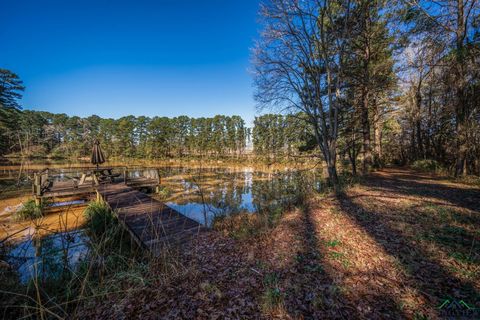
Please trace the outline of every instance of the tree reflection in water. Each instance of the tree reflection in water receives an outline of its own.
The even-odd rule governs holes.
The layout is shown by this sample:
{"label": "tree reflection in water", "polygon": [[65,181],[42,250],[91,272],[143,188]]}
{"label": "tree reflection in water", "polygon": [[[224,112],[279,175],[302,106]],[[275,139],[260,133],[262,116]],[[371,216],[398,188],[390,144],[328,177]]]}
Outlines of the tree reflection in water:
{"label": "tree reflection in water", "polygon": [[303,192],[307,188],[319,189],[321,185],[320,175],[310,171],[289,170],[272,172],[258,171],[248,167],[240,170],[220,168],[204,168],[200,169],[182,168],[162,168],[162,186],[170,191],[161,198],[167,205],[203,224],[209,226],[215,217],[243,212],[258,213],[277,210],[296,203]]}
{"label": "tree reflection in water", "polygon": [[75,269],[79,262],[85,258],[88,252],[88,238],[82,230],[73,230],[75,231],[57,233],[42,237],[31,236],[26,240],[19,243],[13,246],[9,253],[9,263],[14,266],[22,283],[26,283],[33,279],[43,283],[50,279],[58,279],[65,275],[69,274]]}

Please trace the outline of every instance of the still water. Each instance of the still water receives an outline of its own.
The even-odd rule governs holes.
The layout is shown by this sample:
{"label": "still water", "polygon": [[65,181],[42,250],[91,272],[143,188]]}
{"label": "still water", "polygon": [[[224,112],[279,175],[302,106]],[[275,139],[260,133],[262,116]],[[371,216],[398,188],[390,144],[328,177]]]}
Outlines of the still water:
{"label": "still water", "polygon": [[12,267],[16,269],[21,283],[26,283],[32,279],[45,280],[46,277],[58,278],[67,272],[74,271],[78,264],[87,257],[89,251],[88,242],[88,238],[83,229],[72,231],[55,233],[41,237],[30,237],[13,246],[7,257],[8,261]]}
{"label": "still water", "polygon": [[[274,171],[268,170],[256,170],[250,167],[236,168],[158,167],[161,178],[161,192],[151,196],[166,203],[170,207],[206,226],[211,226],[216,217],[244,212],[254,214],[261,214],[286,206],[295,202],[299,193],[306,188],[321,189],[322,174],[318,172],[287,169]],[[67,270],[74,269],[79,262],[88,258],[89,246],[89,239],[83,231],[84,222],[81,216],[84,207],[78,207],[74,210],[70,209],[71,204],[82,204],[73,202],[63,207],[56,207],[55,212],[29,226],[24,223],[16,223],[4,207],[0,204],[0,230],[0,237],[11,234],[20,227],[27,228],[28,233],[13,243],[5,257],[8,263],[18,271],[20,281],[27,282],[33,277],[44,276],[56,276]],[[80,174],[80,170],[76,172],[69,171],[64,173],[59,168],[59,178]],[[0,195],[0,202],[9,200],[11,205],[14,198],[8,199],[8,192]],[[1,186],[5,186],[8,179],[4,174]],[[8,172],[9,176],[18,178],[18,173]],[[18,193],[13,193],[12,197],[19,197]],[[23,190],[20,182],[18,189]],[[131,175],[138,174],[132,170]],[[0,171],[0,182],[3,177]],[[43,231],[39,236],[38,229]],[[28,179],[24,182],[28,186]],[[76,218],[72,218],[72,212]],[[27,194],[29,189],[25,189]]]}
{"label": "still water", "polygon": [[162,168],[162,193],[153,196],[164,201],[169,206],[177,210],[183,214],[209,227],[215,217],[243,212],[260,213],[266,210],[293,203],[301,189],[308,187],[320,188],[320,180],[316,181],[316,175],[309,175],[293,170],[286,170],[274,172],[267,172],[255,170],[251,168],[233,169],[218,169]]}

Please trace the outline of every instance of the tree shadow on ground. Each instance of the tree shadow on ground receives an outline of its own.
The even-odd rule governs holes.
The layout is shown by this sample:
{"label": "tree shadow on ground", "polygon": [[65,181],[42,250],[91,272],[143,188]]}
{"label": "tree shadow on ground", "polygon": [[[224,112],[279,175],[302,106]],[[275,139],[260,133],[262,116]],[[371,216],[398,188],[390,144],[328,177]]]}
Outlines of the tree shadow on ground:
{"label": "tree shadow on ground", "polygon": [[[352,296],[347,293],[352,288],[346,288],[339,277],[334,278],[334,268],[327,259],[326,241],[317,230],[317,222],[313,219],[311,209],[305,208],[302,213],[301,222],[302,233],[297,235],[301,238],[302,244],[298,250],[292,264],[285,268],[276,270],[283,280],[284,290],[284,307],[287,313],[291,318],[318,319],[378,319],[387,317],[402,318],[402,313],[393,297],[381,291],[368,297],[361,297],[361,295]],[[375,301],[374,305],[370,301]]]}
{"label": "tree shadow on ground", "polygon": [[[478,303],[480,295],[471,282],[467,282],[458,278],[436,261],[420,246],[415,239],[394,227],[391,221],[396,219],[391,207],[383,210],[369,210],[358,204],[346,194],[338,195],[338,202],[341,209],[348,216],[381,246],[390,255],[396,258],[408,279],[410,279],[408,285],[418,291],[431,305],[430,310],[436,314],[436,307],[446,298],[462,299],[471,304]],[[415,188],[426,187],[421,183],[404,183],[395,179],[395,185],[392,184],[386,187],[393,192],[410,193],[418,193]],[[367,180],[364,185],[372,187],[378,187],[374,180]],[[389,180],[381,183],[382,189]],[[448,198],[443,200],[452,200]],[[445,189],[445,186],[440,186]]]}
{"label": "tree shadow on ground", "polygon": [[426,180],[435,181],[439,181],[441,178],[413,172],[410,171],[389,169],[385,174],[381,172],[373,174],[362,182],[362,185],[366,187],[380,188],[393,193],[403,195],[435,198],[439,200],[451,203],[459,207],[475,211],[480,211],[480,189],[473,187],[463,188],[451,186],[437,182],[429,182]]}

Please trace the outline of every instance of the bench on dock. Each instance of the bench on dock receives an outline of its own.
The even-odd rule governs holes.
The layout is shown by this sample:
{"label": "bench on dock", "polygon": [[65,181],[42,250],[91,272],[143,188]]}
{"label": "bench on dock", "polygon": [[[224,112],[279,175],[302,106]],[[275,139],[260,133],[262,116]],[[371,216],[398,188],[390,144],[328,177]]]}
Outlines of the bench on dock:
{"label": "bench on dock", "polygon": [[78,196],[83,194],[87,195],[95,192],[99,185],[113,183],[121,183],[136,188],[157,188],[160,184],[160,175],[157,168],[138,168],[132,169],[125,167],[114,167],[112,168],[84,168],[63,170],[61,169],[45,169],[40,172],[34,173],[33,190],[33,194],[36,199],[60,197]]}

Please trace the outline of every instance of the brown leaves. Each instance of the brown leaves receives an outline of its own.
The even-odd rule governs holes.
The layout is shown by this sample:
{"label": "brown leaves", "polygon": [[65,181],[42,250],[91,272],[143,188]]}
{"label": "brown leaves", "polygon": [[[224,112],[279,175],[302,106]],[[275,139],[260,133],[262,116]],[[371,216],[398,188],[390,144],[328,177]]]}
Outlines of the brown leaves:
{"label": "brown leaves", "polygon": [[[419,177],[402,175],[402,182],[395,182],[394,173],[383,172],[378,177],[367,179],[368,187],[358,186],[347,191],[343,199],[323,198],[319,201],[310,201],[309,208],[286,213],[274,229],[235,240],[218,232],[211,232],[200,235],[190,246],[181,249],[176,273],[164,274],[165,268],[152,264],[149,269],[151,278],[144,287],[132,288],[128,294],[111,295],[95,304],[93,308],[83,310],[83,315],[93,317],[193,319],[354,319],[412,318],[416,315],[425,315],[431,318],[437,318],[437,302],[445,291],[455,297],[462,297],[472,304],[468,283],[478,283],[478,264],[468,255],[469,247],[464,253],[450,254],[446,250],[452,248],[459,250],[473,242],[455,241],[455,247],[450,243],[434,243],[468,236],[478,221],[472,215],[460,216],[460,211],[451,215],[460,226],[453,227],[443,222],[439,224],[434,210],[421,210],[424,199],[412,193],[404,200],[400,190],[408,189],[408,179],[414,179],[413,186],[423,183],[425,188],[433,188]],[[238,230],[239,221],[225,221],[223,230]],[[238,218],[249,225],[254,225],[256,219],[252,215]],[[456,272],[470,272],[470,280],[462,282]],[[448,203],[448,188],[442,191],[443,202]]]}

